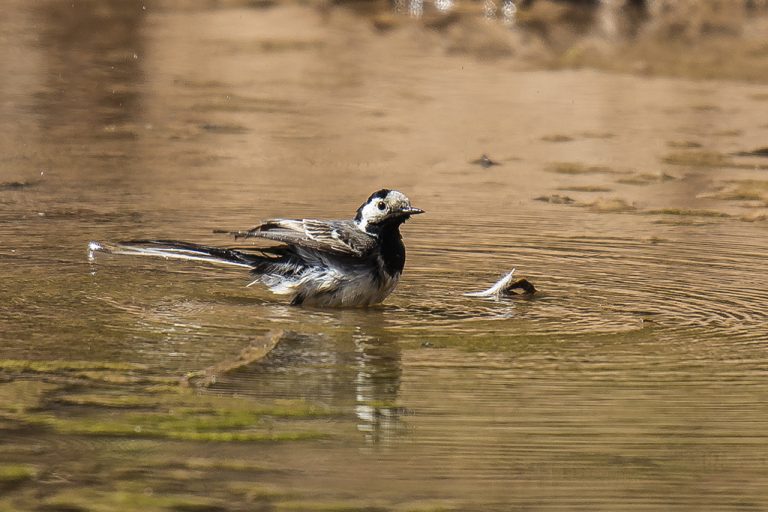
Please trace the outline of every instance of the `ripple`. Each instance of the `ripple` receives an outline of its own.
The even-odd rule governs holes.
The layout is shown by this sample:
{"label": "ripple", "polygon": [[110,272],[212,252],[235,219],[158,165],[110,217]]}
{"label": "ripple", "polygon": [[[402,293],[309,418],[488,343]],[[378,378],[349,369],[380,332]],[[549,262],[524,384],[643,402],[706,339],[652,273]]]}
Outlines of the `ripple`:
{"label": "ripple", "polygon": [[[638,225],[632,231],[641,231],[634,237],[565,234],[563,229],[553,232],[546,228],[561,217],[537,217],[535,225],[528,216],[516,216],[514,234],[498,232],[504,224],[487,222],[473,231],[488,234],[487,238],[470,238],[460,247],[454,247],[445,240],[453,226],[441,226],[431,242],[418,247],[415,258],[429,259],[429,265],[414,271],[428,299],[417,306],[409,305],[406,309],[425,322],[453,328],[481,320],[505,321],[514,318],[535,322],[537,332],[569,334],[630,331],[641,328],[648,321],[673,329],[700,327],[715,328],[724,335],[733,334],[741,340],[759,336],[768,319],[768,311],[760,305],[768,301],[768,282],[758,256],[768,250],[768,245],[762,238],[744,237],[742,233],[721,231],[714,234],[707,228],[691,228],[683,239],[678,232],[668,238],[649,232],[653,227]],[[463,291],[483,288],[514,266],[544,293],[534,300],[466,301],[449,292],[447,284]],[[472,267],[483,261],[483,267],[497,267],[501,259],[514,260],[492,274]]]}

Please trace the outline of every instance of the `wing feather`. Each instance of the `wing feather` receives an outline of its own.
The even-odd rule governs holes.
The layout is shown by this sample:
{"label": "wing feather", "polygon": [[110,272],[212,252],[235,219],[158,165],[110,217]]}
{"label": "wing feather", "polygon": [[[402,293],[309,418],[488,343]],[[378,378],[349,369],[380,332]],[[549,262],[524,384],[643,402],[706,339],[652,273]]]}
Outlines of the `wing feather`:
{"label": "wing feather", "polygon": [[270,219],[247,231],[230,232],[237,238],[262,238],[328,253],[358,257],[365,255],[375,244],[373,238],[360,230],[350,221],[326,221],[310,219]]}

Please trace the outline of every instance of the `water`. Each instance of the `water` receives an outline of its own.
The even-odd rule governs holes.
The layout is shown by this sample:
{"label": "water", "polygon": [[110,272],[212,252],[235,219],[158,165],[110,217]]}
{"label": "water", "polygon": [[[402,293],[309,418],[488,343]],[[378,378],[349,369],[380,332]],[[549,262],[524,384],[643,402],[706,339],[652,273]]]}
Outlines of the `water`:
{"label": "water", "polygon": [[[438,36],[413,25],[382,35],[344,9],[325,12],[303,7],[190,9],[109,3],[29,5],[18,1],[0,25],[3,100],[0,104],[0,269],[0,508],[11,510],[506,510],[514,509],[761,510],[768,504],[766,467],[768,294],[766,208],[764,159],[728,155],[766,144],[766,87],[735,82],[640,77],[585,71],[521,71],[509,61],[479,59],[471,52],[445,52]],[[199,265],[85,254],[88,240],[152,237],[230,244],[212,229],[244,229],[269,216],[347,218],[372,191],[385,186],[403,191],[429,214],[412,219],[403,229],[409,256],[400,286],[382,307],[365,310],[317,310],[291,307],[248,284],[244,273]],[[536,298],[497,301],[463,297],[462,292],[485,289],[514,266],[542,291]],[[220,371],[248,349],[264,358],[235,371]],[[485,169],[470,162],[485,153],[502,164]],[[552,195],[569,196],[573,205],[533,200]],[[748,197],[733,199],[735,187],[748,187]]]}

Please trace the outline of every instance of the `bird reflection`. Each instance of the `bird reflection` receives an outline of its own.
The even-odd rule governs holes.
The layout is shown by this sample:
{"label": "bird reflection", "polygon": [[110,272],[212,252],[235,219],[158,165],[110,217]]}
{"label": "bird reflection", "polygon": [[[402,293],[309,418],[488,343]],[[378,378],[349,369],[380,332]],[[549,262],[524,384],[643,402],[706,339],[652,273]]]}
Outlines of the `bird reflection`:
{"label": "bird reflection", "polygon": [[[384,329],[371,326],[370,330],[356,327],[352,332],[342,328],[338,334],[313,334],[285,331],[269,353],[259,360],[230,374],[218,376],[214,387],[218,390],[267,399],[302,399],[319,402],[349,413],[355,419],[355,427],[363,436],[363,441],[368,444],[390,444],[407,432],[402,418],[406,411],[399,399],[402,375],[401,349],[397,338]],[[367,317],[360,312],[352,312],[356,320],[375,321],[378,316],[375,311],[367,311]],[[333,320],[348,320],[345,313],[337,312]]]}
{"label": "bird reflection", "polygon": [[423,0],[410,0],[409,2],[408,11],[411,17],[422,17],[424,10]]}
{"label": "bird reflection", "polygon": [[380,337],[359,335],[355,337],[356,357],[355,396],[355,413],[358,419],[357,429],[364,434],[367,442],[375,444],[390,442],[406,430],[401,418],[404,410],[398,403],[402,371],[400,347],[395,341]]}

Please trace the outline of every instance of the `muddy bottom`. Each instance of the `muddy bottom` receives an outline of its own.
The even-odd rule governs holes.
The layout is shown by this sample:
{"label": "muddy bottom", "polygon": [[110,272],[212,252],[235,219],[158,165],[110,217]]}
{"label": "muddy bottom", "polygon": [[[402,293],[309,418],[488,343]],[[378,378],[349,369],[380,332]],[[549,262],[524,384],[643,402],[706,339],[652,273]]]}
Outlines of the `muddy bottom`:
{"label": "muddy bottom", "polygon": [[[441,32],[418,21],[373,22],[356,11],[285,5],[199,9],[175,4],[146,5],[14,2],[0,24],[0,60],[8,71],[0,81],[0,401],[0,508],[10,510],[228,510],[653,510],[759,510],[768,506],[766,375],[768,212],[768,97],[763,84],[572,70],[531,69],[511,56],[457,50]],[[197,264],[104,255],[88,261],[87,241],[166,237],[224,246],[234,241],[212,231],[245,229],[270,216],[348,218],[370,193],[382,187],[399,189],[428,212],[403,226],[408,258],[401,284],[382,306],[364,310],[323,310],[293,307],[249,283],[246,273]],[[537,288],[534,297],[466,297],[463,293],[483,290],[514,268]]]}

